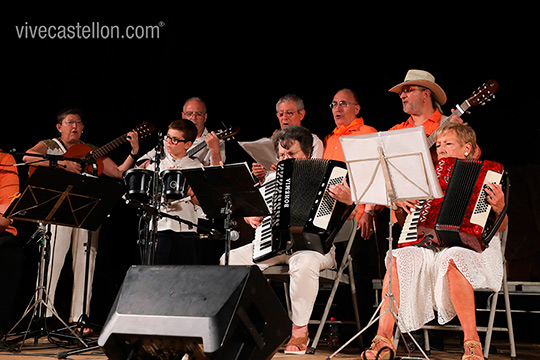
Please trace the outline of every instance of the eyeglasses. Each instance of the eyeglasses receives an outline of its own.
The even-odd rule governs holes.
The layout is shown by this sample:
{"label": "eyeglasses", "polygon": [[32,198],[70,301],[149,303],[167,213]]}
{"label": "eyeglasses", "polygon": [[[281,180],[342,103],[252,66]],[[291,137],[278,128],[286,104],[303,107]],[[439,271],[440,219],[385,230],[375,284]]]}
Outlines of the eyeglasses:
{"label": "eyeglasses", "polygon": [[343,100],[342,100],[338,102],[334,101],[329,105],[331,109],[338,106],[345,107],[349,107],[349,105],[358,105],[358,104],[351,102]]}
{"label": "eyeglasses", "polygon": [[428,89],[427,88],[419,86],[415,86],[415,87],[412,86],[408,87],[404,86],[399,93],[400,96],[404,93],[408,95],[410,93],[417,90],[419,91],[423,91]]}
{"label": "eyeglasses", "polygon": [[64,120],[64,124],[68,126],[72,126],[74,125],[78,126],[82,126],[82,121],[78,120]]}
{"label": "eyeglasses", "polygon": [[177,137],[172,137],[167,134],[167,135],[164,136],[165,141],[169,140],[173,145],[176,145],[181,142],[187,142],[190,140],[181,139],[175,138]]}
{"label": "eyeglasses", "polygon": [[290,158],[294,158],[296,154],[297,154],[302,150],[299,150],[295,152],[289,151],[284,152],[279,154],[279,159],[282,160]]}
{"label": "eyeglasses", "polygon": [[188,118],[195,116],[196,118],[201,117],[205,114],[205,112],[195,111],[197,112],[190,111],[186,111],[188,112],[184,112],[184,115]]}
{"label": "eyeglasses", "polygon": [[278,117],[283,117],[285,114],[288,117],[292,117],[295,113],[299,113],[299,112],[304,109],[300,109],[293,111],[289,110],[285,111],[281,111],[276,113]]}

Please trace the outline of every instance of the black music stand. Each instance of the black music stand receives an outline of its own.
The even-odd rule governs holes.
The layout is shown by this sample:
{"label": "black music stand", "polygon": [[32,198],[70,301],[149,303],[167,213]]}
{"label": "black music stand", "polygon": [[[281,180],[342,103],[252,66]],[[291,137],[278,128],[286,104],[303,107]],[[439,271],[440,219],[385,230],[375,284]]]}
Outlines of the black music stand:
{"label": "black music stand", "polygon": [[[113,208],[124,192],[124,188],[117,183],[92,176],[86,176],[48,167],[39,166],[28,179],[23,191],[17,199],[13,201],[6,211],[8,217],[17,220],[36,222],[43,224],[54,224],[86,229],[92,231],[97,230],[109,211]],[[32,333],[36,343],[38,338],[49,333],[45,321],[46,312],[44,308],[48,308],[82,345],[88,348],[88,344],[60,318],[54,307],[50,304],[45,282],[48,264],[48,258],[47,254],[50,248],[50,231],[48,231],[42,245],[40,264],[38,272],[38,284],[35,294],[30,302],[21,318],[8,333],[5,337],[16,335],[11,333],[27,315],[32,312],[32,316],[26,331],[17,339],[10,341],[15,343],[21,341],[21,349],[27,337]],[[87,245],[87,253],[85,275],[85,289],[82,318],[86,316],[86,303],[88,283],[88,264],[91,235],[90,233]],[[37,325],[39,329],[30,328]]]}
{"label": "black music stand", "polygon": [[[439,198],[443,196],[434,168],[423,127],[416,127],[407,129],[352,136],[341,137],[340,140],[350,176],[351,192],[353,200],[357,203],[386,205],[395,209],[395,202],[406,200],[419,200],[431,198]],[[388,256],[389,289],[380,302],[368,324],[326,359],[331,359],[380,318],[388,312],[394,317],[395,323],[399,326],[398,306],[392,291],[392,230],[393,224],[390,220],[389,225],[389,258]],[[389,301],[389,308],[377,316],[382,305],[385,301]],[[428,358],[413,336],[409,334],[412,340],[427,360]]]}
{"label": "black music stand", "polygon": [[224,218],[224,229],[226,230],[225,253],[225,265],[228,265],[229,258],[232,224],[232,218],[250,216],[265,216],[270,213],[264,200],[257,187],[258,182],[253,176],[246,162],[242,163],[228,164],[221,166],[214,166],[199,168],[182,169],[181,171],[192,188],[203,210],[209,217],[218,218]]}

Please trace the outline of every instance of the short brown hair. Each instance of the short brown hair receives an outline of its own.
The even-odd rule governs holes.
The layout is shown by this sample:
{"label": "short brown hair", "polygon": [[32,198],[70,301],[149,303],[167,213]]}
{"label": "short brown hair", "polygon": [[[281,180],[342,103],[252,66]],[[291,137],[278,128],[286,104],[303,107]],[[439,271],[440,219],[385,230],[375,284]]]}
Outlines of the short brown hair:
{"label": "short brown hair", "polygon": [[192,121],[184,119],[177,119],[179,120],[175,120],[170,123],[169,128],[172,129],[177,130],[182,132],[185,138],[185,140],[189,141],[194,142],[197,136],[197,129],[195,125]]}
{"label": "short brown hair", "polygon": [[60,110],[57,116],[57,123],[61,124],[65,118],[66,117],[71,114],[80,116],[82,122],[82,119],[83,115],[82,110],[81,110],[77,108],[67,108]]}

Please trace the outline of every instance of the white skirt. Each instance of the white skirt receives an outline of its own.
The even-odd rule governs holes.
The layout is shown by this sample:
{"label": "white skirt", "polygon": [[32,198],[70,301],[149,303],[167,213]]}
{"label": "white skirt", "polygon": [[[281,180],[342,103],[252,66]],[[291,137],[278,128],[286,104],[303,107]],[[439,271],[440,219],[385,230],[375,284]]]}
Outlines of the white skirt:
{"label": "white skirt", "polygon": [[408,332],[416,330],[435,318],[435,311],[437,311],[439,324],[444,324],[453,319],[456,313],[449,294],[446,274],[450,260],[453,260],[459,270],[469,282],[474,289],[487,288],[498,292],[502,286],[503,269],[500,239],[497,234],[492,239],[488,248],[482,253],[460,247],[443,248],[435,250],[412,246],[393,250],[393,256],[396,260],[400,291],[399,324],[401,332]]}

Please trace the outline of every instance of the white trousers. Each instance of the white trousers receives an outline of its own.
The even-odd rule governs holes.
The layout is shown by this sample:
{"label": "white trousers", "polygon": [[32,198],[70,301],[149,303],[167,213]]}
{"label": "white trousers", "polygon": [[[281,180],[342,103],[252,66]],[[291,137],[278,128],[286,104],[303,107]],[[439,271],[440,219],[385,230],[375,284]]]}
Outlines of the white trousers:
{"label": "white trousers", "polygon": [[[73,288],[72,292],[71,309],[69,322],[74,322],[78,321],[83,311],[84,284],[85,280],[86,254],[86,248],[85,244],[88,240],[88,230],[56,225],[51,225],[51,232],[49,264],[47,280],[47,286],[50,303],[54,305],[55,299],[55,294],[60,275],[68,252],[71,246],[72,252]],[[92,232],[92,237],[89,261],[87,303],[86,314],[89,315],[90,302],[92,291],[92,285],[98,244],[99,230]],[[47,309],[47,317],[53,316],[51,312]]]}
{"label": "white trousers", "polygon": [[[335,254],[335,248],[333,245],[331,250],[325,255],[315,251],[305,250],[296,252],[291,255],[280,255],[256,264],[262,271],[271,266],[279,264],[289,264],[290,283],[289,288],[292,312],[292,320],[295,325],[300,326],[304,326],[308,324],[319,289],[319,277],[320,271],[331,268],[336,267]],[[253,244],[251,243],[238,248],[231,250],[229,256],[229,265],[254,265],[253,258]],[[224,255],[220,260],[220,264],[224,265]]]}

